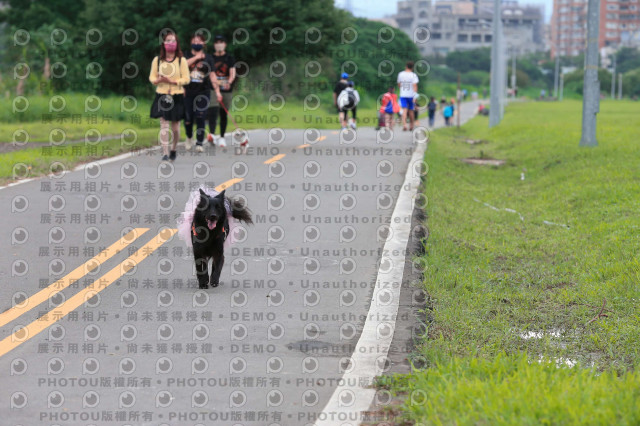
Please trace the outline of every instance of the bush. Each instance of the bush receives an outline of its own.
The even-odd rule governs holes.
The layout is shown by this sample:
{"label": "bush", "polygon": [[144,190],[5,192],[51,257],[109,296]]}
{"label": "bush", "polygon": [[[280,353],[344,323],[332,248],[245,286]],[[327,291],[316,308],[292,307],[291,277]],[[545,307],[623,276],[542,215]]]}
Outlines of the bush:
{"label": "bush", "polygon": [[475,70],[477,71],[472,71],[465,73],[461,76],[461,81],[463,84],[477,86],[484,86],[489,85],[490,79],[490,74],[483,71],[479,71]]}
{"label": "bush", "polygon": [[[570,91],[582,95],[583,91],[584,71],[585,70],[579,69],[564,76],[564,92]],[[610,93],[611,85],[611,73],[604,69],[598,69],[598,77],[600,84],[600,92]]]}
{"label": "bush", "polygon": [[476,70],[488,72],[490,71],[490,65],[491,61],[490,54],[490,48],[479,48],[481,49],[476,49],[464,51],[455,51],[448,54],[446,58],[446,62],[447,66],[459,72],[464,73]]}
{"label": "bush", "polygon": [[457,82],[457,72],[452,69],[445,66],[441,66],[432,66],[429,75],[430,80],[445,82],[448,83],[453,83]]}
{"label": "bush", "polygon": [[623,96],[633,97],[634,96],[640,96],[640,69],[636,69],[623,74]]}

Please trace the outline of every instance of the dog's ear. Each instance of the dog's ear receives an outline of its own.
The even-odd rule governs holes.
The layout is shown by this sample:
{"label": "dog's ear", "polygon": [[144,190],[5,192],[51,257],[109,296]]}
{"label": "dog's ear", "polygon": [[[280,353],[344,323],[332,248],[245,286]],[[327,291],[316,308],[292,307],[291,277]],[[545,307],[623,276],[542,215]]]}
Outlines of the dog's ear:
{"label": "dog's ear", "polygon": [[216,194],[216,198],[223,198],[225,197],[225,193],[226,189],[222,191],[217,195]]}
{"label": "dog's ear", "polygon": [[199,189],[200,194],[200,198],[198,203],[199,205],[203,205],[208,199],[209,196],[201,189]]}

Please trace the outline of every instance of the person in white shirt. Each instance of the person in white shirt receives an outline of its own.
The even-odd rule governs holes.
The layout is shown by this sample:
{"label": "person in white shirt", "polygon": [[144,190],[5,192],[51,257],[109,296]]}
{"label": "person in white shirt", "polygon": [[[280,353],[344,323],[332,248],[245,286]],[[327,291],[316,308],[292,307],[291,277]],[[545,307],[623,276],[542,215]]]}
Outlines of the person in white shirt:
{"label": "person in white shirt", "polygon": [[405,70],[398,74],[397,81],[399,89],[400,103],[402,110],[402,121],[403,131],[407,130],[406,120],[408,115],[410,122],[410,130],[413,130],[415,118],[414,115],[415,107],[414,98],[417,93],[417,88],[419,80],[418,76],[413,71],[414,65],[414,61],[407,61]]}

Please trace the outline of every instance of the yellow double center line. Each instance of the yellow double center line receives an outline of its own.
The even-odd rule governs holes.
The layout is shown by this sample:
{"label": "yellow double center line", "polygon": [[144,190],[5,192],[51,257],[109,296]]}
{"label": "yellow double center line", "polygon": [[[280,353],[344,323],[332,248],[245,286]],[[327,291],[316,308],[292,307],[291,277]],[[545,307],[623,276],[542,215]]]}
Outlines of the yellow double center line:
{"label": "yellow double center line", "polygon": [[[166,228],[125,260],[88,286],[49,312],[44,316],[19,329],[0,341],[0,358],[4,355],[35,336],[80,306],[93,296],[106,288],[140,263],[171,238],[178,230]],[[150,228],[135,228],[91,259],[87,261],[62,278],[0,314],[0,327],[6,325],[76,282],[121,251],[143,234],[147,232]],[[243,180],[243,178],[233,178],[217,186],[215,190],[219,192]]]}
{"label": "yellow double center line", "polygon": [[[106,288],[140,263],[166,242],[176,233],[178,229],[165,229],[125,260],[88,286],[49,312],[50,314],[34,321],[0,341],[0,357],[32,338],[77,308],[89,299]],[[45,300],[52,295],[45,290],[44,296],[40,292],[33,296],[29,304],[33,307],[36,300]],[[66,281],[66,287],[78,279]],[[18,311],[18,316],[30,308],[23,308],[22,312]],[[85,267],[84,265],[71,272],[70,276],[79,269]],[[6,318],[15,317],[16,313],[11,313]],[[118,244],[130,234],[129,234],[115,244]]]}
{"label": "yellow double center line", "polygon": [[58,292],[63,290],[73,284],[87,274],[92,271],[128,246],[130,243],[149,230],[148,228],[135,228],[121,238],[116,242],[102,251],[91,259],[84,263],[62,278],[56,281],[25,300],[17,304],[6,311],[0,314],[0,328],[47,300]]}

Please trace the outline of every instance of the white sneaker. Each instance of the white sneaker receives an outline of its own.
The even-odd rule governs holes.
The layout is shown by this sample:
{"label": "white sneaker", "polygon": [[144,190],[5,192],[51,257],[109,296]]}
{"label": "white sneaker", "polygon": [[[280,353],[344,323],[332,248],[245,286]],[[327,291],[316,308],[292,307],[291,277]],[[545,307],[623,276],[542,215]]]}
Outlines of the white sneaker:
{"label": "white sneaker", "polygon": [[226,142],[224,137],[220,137],[218,140],[218,146],[222,147],[226,147]]}
{"label": "white sneaker", "polygon": [[202,145],[197,145],[196,147],[196,151],[200,153],[205,151],[204,150],[204,149]]}
{"label": "white sneaker", "polygon": [[192,147],[193,145],[192,138],[187,138],[185,142],[185,148],[188,152]]}
{"label": "white sneaker", "polygon": [[351,128],[354,130],[356,130],[356,123],[354,122],[351,123]]}
{"label": "white sneaker", "polygon": [[216,139],[214,134],[209,133],[207,137],[207,141],[212,145],[215,146],[216,144]]}

